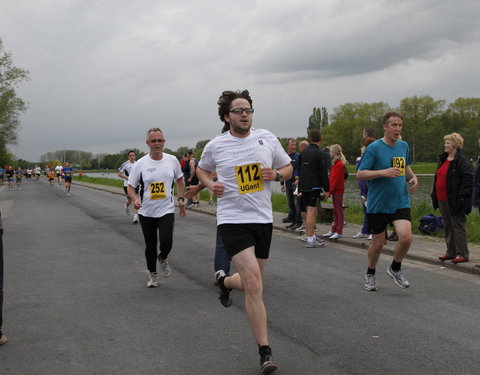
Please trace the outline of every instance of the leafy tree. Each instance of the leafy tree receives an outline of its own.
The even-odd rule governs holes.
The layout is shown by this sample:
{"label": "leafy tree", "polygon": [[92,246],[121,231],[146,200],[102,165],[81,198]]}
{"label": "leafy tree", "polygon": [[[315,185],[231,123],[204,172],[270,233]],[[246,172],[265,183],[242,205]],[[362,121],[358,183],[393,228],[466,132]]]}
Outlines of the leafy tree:
{"label": "leafy tree", "polygon": [[11,54],[4,51],[2,40],[0,38],[0,156],[0,161],[3,164],[11,161],[11,155],[7,149],[7,144],[16,144],[17,140],[17,132],[20,124],[19,115],[27,110],[26,102],[22,99],[17,97],[15,89],[21,82],[29,79],[29,72],[23,69],[14,66],[12,61]]}
{"label": "leafy tree", "polygon": [[322,113],[320,108],[313,107],[313,113],[310,115],[309,120],[309,124],[307,129],[307,133],[308,135],[308,131],[315,129],[321,129],[322,125]]}
{"label": "leafy tree", "polygon": [[321,128],[323,128],[329,125],[329,116],[326,107],[322,107],[321,109],[322,113],[321,124]]}
{"label": "leafy tree", "polygon": [[443,136],[441,128],[441,121],[440,117],[443,112],[445,104],[445,100],[436,100],[430,96],[414,96],[403,99],[400,104],[400,111],[404,118],[403,139],[409,143],[412,153],[413,161],[427,161],[436,160],[437,156],[440,152],[438,146],[443,144]]}
{"label": "leafy tree", "polygon": [[341,145],[344,154],[349,161],[353,162],[359,154],[362,146],[362,131],[367,127],[373,127],[376,131],[377,137],[383,136],[382,119],[384,113],[391,109],[387,103],[381,102],[374,103],[346,103],[334,109],[331,118],[330,125],[322,130],[323,145],[329,145],[337,143]]}

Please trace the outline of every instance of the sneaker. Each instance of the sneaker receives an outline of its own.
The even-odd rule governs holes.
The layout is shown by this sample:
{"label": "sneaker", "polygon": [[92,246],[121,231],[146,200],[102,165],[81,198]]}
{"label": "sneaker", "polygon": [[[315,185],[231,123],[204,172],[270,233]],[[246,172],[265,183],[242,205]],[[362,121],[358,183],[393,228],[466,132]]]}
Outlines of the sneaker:
{"label": "sneaker", "polygon": [[392,277],[397,286],[401,288],[407,288],[410,286],[408,281],[401,270],[397,271],[393,271],[390,265],[387,270],[387,274],[391,277]]}
{"label": "sneaker", "polygon": [[138,214],[134,214],[133,223],[134,224],[138,224],[139,221]]}
{"label": "sneaker", "polygon": [[296,227],[296,223],[294,222],[293,222],[285,226],[286,229],[292,229],[295,225]]}
{"label": "sneaker", "polygon": [[365,280],[364,289],[368,291],[376,291],[376,279],[375,275],[365,273]]}
{"label": "sneaker", "polygon": [[150,278],[148,282],[147,283],[147,287],[150,288],[154,288],[158,287],[158,276],[156,272],[151,272],[150,274]]}
{"label": "sneaker", "polygon": [[260,356],[260,369],[259,374],[268,374],[273,372],[277,370],[277,366],[275,362],[274,363],[273,355],[271,354],[264,354]]}
{"label": "sneaker", "polygon": [[194,203],[190,203],[186,205],[186,208],[190,208],[194,207]]}
{"label": "sneaker", "polygon": [[212,205],[214,204],[214,203],[212,199],[208,201],[210,202],[207,204]]}
{"label": "sneaker", "polygon": [[308,238],[308,237],[305,233],[304,235],[298,236],[297,239],[303,242],[307,242]]}
{"label": "sneaker", "polygon": [[331,237],[334,233],[330,231],[327,233],[323,234],[323,237]]}
{"label": "sneaker", "polygon": [[301,224],[297,223],[294,224],[294,225],[289,228],[290,229],[294,231],[295,230],[301,226]]}
{"label": "sneaker", "polygon": [[369,240],[372,240],[373,236],[371,233],[370,236],[369,234],[367,239]]}
{"label": "sneaker", "polygon": [[325,242],[323,241],[319,241],[319,239],[315,239],[315,240],[311,242],[307,240],[306,243],[306,247],[308,248],[323,247],[325,246]]}
{"label": "sneaker", "polygon": [[304,224],[300,224],[302,225],[300,226],[299,227],[295,229],[295,231],[300,232],[305,231],[306,229]]}
{"label": "sneaker", "polygon": [[223,306],[226,308],[230,307],[232,303],[232,297],[231,295],[232,289],[223,287],[220,285],[219,280],[221,277],[225,278],[226,276],[225,272],[222,270],[220,270],[215,273],[215,281],[219,289],[218,296],[218,298]]}
{"label": "sneaker", "polygon": [[3,345],[7,343],[8,341],[7,336],[6,336],[2,334],[0,337],[0,345]]}
{"label": "sneaker", "polygon": [[361,232],[359,232],[352,237],[353,238],[367,238],[368,236],[368,235]]}
{"label": "sneaker", "polygon": [[125,204],[125,212],[128,217],[130,215],[130,211],[128,206]]}
{"label": "sneaker", "polygon": [[170,276],[171,272],[171,270],[169,266],[168,260],[164,259],[166,260],[160,260],[160,264],[161,270],[163,277],[167,278]]}
{"label": "sneaker", "polygon": [[329,238],[330,239],[337,239],[342,237],[342,234],[337,233],[333,233]]}

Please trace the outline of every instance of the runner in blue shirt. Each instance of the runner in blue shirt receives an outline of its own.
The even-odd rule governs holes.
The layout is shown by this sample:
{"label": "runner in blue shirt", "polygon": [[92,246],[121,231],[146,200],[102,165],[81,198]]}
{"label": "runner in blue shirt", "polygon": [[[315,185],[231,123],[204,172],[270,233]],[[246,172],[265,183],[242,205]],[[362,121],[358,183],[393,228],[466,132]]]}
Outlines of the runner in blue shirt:
{"label": "runner in blue shirt", "polygon": [[396,284],[402,288],[409,288],[409,283],[401,270],[401,263],[409,249],[412,239],[410,205],[406,182],[412,183],[410,192],[414,192],[418,186],[418,180],[410,166],[411,162],[408,144],[400,139],[403,126],[403,118],[401,114],[392,111],[385,114],[383,119],[384,129],[384,137],[369,145],[363,156],[358,169],[357,178],[368,181],[367,216],[369,231],[373,236],[368,252],[368,267],[365,277],[365,291],[376,291],[375,271],[385,240],[385,231],[388,224],[392,223],[398,236],[398,241],[395,246],[393,261],[387,270],[388,275],[393,278]]}
{"label": "runner in blue shirt", "polygon": [[63,170],[65,186],[66,190],[67,196],[70,196],[71,185],[72,183],[73,169],[68,162],[65,162]]}

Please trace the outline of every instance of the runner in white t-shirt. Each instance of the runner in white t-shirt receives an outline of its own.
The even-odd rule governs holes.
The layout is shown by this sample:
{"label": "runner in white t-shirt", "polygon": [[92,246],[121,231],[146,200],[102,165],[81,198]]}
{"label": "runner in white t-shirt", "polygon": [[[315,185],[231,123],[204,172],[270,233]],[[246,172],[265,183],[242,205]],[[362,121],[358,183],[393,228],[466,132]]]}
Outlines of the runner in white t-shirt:
{"label": "runner in white t-shirt", "polygon": [[[216,280],[220,289],[218,298],[225,307],[231,306],[231,289],[245,291],[245,307],[251,327],[259,348],[261,374],[270,373],[277,369],[269,344],[267,330],[267,317],[262,294],[262,272],[265,268],[271,242],[273,223],[271,200],[271,181],[291,178],[292,170],[290,158],[281,146],[278,140],[271,132],[261,129],[251,129],[253,113],[252,102],[248,90],[240,92],[224,91],[218,101],[220,119],[225,123],[224,132],[206,145],[197,169],[197,174],[203,185],[207,186],[218,198],[217,218],[218,228],[222,241],[238,272],[230,277],[218,271]],[[212,174],[217,171],[218,181],[213,181]]]}
{"label": "runner in white t-shirt", "polygon": [[[147,133],[147,144],[151,151],[136,162],[130,172],[127,190],[129,196],[134,203],[134,207],[139,210],[138,212],[146,247],[145,252],[146,261],[150,276],[147,287],[158,287],[158,277],[156,269],[157,256],[160,263],[162,273],[165,278],[171,274],[167,259],[168,255],[172,249],[175,205],[173,191],[174,182],[177,184],[178,203],[180,216],[184,217],[186,213],[184,199],[185,184],[179,161],[172,155],[164,153],[165,138],[163,132],[158,128],[152,128]],[[158,240],[160,244],[160,251],[157,255],[157,244]],[[136,186],[140,186],[139,196],[135,191]]]}
{"label": "runner in white t-shirt", "polygon": [[[128,195],[128,191],[127,191],[129,175],[133,166],[135,162],[135,151],[131,150],[128,153],[128,160],[123,163],[118,169],[118,177],[123,178],[124,190],[126,197],[126,201],[124,206],[126,214],[130,216],[130,211],[129,207],[132,201]],[[134,209],[133,223],[136,224],[139,222],[138,214],[138,210]],[[138,186],[136,192],[138,195]]]}

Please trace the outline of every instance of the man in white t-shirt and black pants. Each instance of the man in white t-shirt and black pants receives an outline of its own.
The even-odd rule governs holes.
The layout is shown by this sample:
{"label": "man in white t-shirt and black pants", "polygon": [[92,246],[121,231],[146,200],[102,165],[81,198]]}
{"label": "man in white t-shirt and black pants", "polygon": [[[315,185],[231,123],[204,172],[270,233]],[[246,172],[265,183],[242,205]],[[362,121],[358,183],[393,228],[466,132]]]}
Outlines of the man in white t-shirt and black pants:
{"label": "man in white t-shirt and black pants", "polygon": [[[124,190],[126,196],[125,209],[126,214],[130,216],[130,211],[129,207],[132,202],[131,198],[129,197],[127,188],[128,184],[129,175],[133,166],[135,162],[136,154],[135,156],[135,151],[131,150],[128,153],[128,160],[123,163],[118,170],[118,177],[123,178]],[[138,214],[138,210],[134,209],[133,223],[136,224],[139,222]],[[136,192],[138,195],[138,187],[136,187]]]}
{"label": "man in white t-shirt and black pants", "polygon": [[[275,136],[267,130],[251,128],[253,115],[252,100],[248,91],[224,91],[218,100],[220,120],[225,123],[224,132],[206,145],[197,169],[197,173],[201,182],[217,196],[217,219],[218,229],[224,245],[238,273],[228,277],[220,272],[216,272],[219,289],[219,299],[225,307],[229,306],[230,293],[232,289],[245,291],[245,307],[251,328],[258,344],[260,357],[260,373],[265,374],[277,370],[269,344],[267,330],[267,317],[263,299],[263,289],[262,274],[268,258],[272,235],[273,221],[271,202],[271,182],[290,178],[292,171],[290,159]],[[216,183],[212,178],[212,171],[217,171],[218,179]]]}
{"label": "man in white t-shirt and black pants", "polygon": [[[158,258],[163,276],[170,277],[170,269],[167,258],[172,248],[173,242],[173,236],[175,204],[173,190],[174,182],[177,186],[179,213],[182,218],[186,214],[184,198],[185,185],[179,161],[175,156],[164,153],[165,138],[162,130],[158,128],[152,128],[147,133],[147,138],[146,142],[150,149],[149,153],[136,162],[130,172],[127,190],[129,196],[134,203],[134,207],[139,210],[138,212],[146,247],[145,254],[148,270],[151,276],[146,286],[153,288],[158,286],[158,280],[156,264]],[[140,186],[139,196],[135,191],[136,186]],[[160,250],[157,254],[158,242],[160,242]]]}

